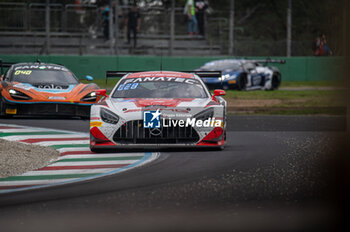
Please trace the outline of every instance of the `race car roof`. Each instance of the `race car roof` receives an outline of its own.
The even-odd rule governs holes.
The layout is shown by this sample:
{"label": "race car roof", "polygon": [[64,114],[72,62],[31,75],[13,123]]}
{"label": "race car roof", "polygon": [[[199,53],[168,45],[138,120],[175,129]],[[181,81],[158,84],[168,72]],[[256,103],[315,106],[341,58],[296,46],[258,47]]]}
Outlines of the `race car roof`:
{"label": "race car roof", "polygon": [[28,63],[17,63],[12,65],[12,68],[13,66],[14,70],[19,69],[31,69],[36,70],[34,69],[43,70],[45,69],[50,70],[67,71],[69,71],[64,66],[56,64],[46,63],[30,62],[26,62]]}
{"label": "race car roof", "polygon": [[126,78],[134,78],[151,77],[158,77],[156,76],[163,77],[173,77],[190,78],[195,78],[195,75],[192,73],[175,72],[167,71],[149,71],[147,72],[143,72],[133,73],[129,74]]}

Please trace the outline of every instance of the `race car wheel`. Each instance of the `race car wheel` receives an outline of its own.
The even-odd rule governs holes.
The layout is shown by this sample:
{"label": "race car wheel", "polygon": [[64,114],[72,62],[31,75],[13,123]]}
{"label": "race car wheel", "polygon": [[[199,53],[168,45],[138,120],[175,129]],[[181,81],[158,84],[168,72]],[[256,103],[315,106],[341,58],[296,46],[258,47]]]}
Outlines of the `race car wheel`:
{"label": "race car wheel", "polygon": [[246,88],[247,82],[247,78],[246,74],[242,74],[238,76],[237,81],[237,89],[240,90],[245,90]]}
{"label": "race car wheel", "polygon": [[13,116],[14,115],[9,115],[5,113],[5,105],[2,97],[0,94],[0,118],[12,118]]}
{"label": "race car wheel", "polygon": [[[219,146],[215,148],[215,150],[220,151],[224,150],[225,149],[225,145],[223,145],[221,146]],[[224,144],[226,143],[226,129],[225,129],[224,133],[223,137],[224,135],[223,141],[224,139]]]}
{"label": "race car wheel", "polygon": [[99,153],[100,151],[101,150],[94,147],[90,147],[90,149],[92,152]]}
{"label": "race car wheel", "polygon": [[95,153],[109,153],[117,150],[114,149],[108,148],[101,148],[91,147],[90,145],[90,150]]}
{"label": "race car wheel", "polygon": [[281,75],[278,73],[274,73],[272,78],[271,89],[271,90],[278,89],[279,86],[281,82]]}
{"label": "race car wheel", "polygon": [[3,104],[2,97],[0,94],[0,116],[3,115]]}

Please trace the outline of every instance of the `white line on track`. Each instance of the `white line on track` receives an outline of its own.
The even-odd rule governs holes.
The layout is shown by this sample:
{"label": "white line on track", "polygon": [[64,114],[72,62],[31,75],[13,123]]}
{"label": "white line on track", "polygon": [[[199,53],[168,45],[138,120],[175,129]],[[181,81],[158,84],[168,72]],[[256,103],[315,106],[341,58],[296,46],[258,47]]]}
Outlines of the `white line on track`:
{"label": "white line on track", "polygon": [[82,151],[82,152],[86,151],[90,151],[90,148],[88,147],[69,147],[67,148],[63,148],[57,149],[60,153],[72,151]]}
{"label": "white line on track", "polygon": [[48,167],[66,166],[81,166],[98,165],[121,164],[130,164],[135,162],[139,160],[119,160],[113,161],[115,160],[110,160],[108,161],[91,161],[73,162],[58,162],[48,165]]}
{"label": "white line on track", "polygon": [[63,132],[69,134],[85,134],[85,136],[89,136],[89,133],[79,132],[72,131],[66,130],[57,129],[49,128],[36,127],[26,126],[22,126],[10,124],[0,124],[0,126],[11,127],[15,127],[27,129],[30,129],[44,131],[48,131]]}
{"label": "white line on track", "polygon": [[16,136],[12,136],[0,137],[3,139],[11,141],[16,141],[29,139],[33,139],[50,138],[73,138],[82,137],[86,137],[86,134],[50,134],[48,135],[30,135]]}
{"label": "white line on track", "polygon": [[38,132],[42,131],[41,129],[37,129],[33,128],[32,130],[32,128],[28,129],[24,128],[25,129],[17,128],[19,129],[15,128],[17,129],[0,129],[0,132],[5,133],[10,133],[25,132]]}
{"label": "white line on track", "polygon": [[75,179],[77,178],[64,178],[62,179],[56,179],[38,180],[27,180],[9,181],[2,181],[0,182],[0,186],[9,186],[26,185],[36,185],[40,184],[41,185],[48,184],[52,184],[54,183],[70,181]]}
{"label": "white line on track", "polygon": [[[131,168],[113,168],[113,170],[102,174],[96,173],[96,174],[89,177],[79,178],[54,179],[48,180],[38,180],[16,181],[4,181],[0,183],[0,186],[11,186],[28,185],[32,185],[32,187],[27,187],[14,189],[4,190],[0,190],[0,193],[13,192],[19,191],[27,189],[36,189],[53,185],[57,186],[58,185],[63,185],[67,183],[71,183],[75,181],[80,181],[89,179],[93,179],[97,177],[113,175],[113,174],[123,172],[128,170],[133,168]],[[137,168],[145,165],[155,160],[159,157],[160,153],[152,153],[150,157],[146,160],[133,167],[134,168]],[[106,169],[107,171],[110,169]]]}
{"label": "white line on track", "polygon": [[85,174],[89,173],[93,174],[100,173],[104,173],[112,171],[118,169],[116,168],[99,168],[95,169],[86,169],[68,170],[49,170],[35,171],[31,171],[23,174],[20,176],[25,176],[42,175],[51,175],[70,174]]}
{"label": "white line on track", "polygon": [[45,142],[31,143],[33,144],[43,146],[59,145],[76,144],[89,144],[89,140],[87,139],[83,139],[85,140],[79,140],[63,141],[49,141]]}
{"label": "white line on track", "polygon": [[0,123],[0,126],[7,127],[11,127],[12,128],[16,127],[17,128],[27,128],[25,127],[20,125],[16,125],[12,124],[11,125],[7,124],[4,124]]}
{"label": "white line on track", "polygon": [[[21,175],[26,177],[24,179],[30,178],[30,176],[42,176],[42,179],[38,180],[21,180],[21,178],[10,178],[11,180],[0,181],[0,186],[13,186],[13,189],[4,190],[0,190],[0,193],[24,190],[25,189],[32,189],[45,187],[52,185],[60,185],[77,181],[81,181],[126,171],[135,168],[140,167],[158,158],[159,153],[109,153],[91,154],[89,147],[67,147],[63,148],[57,149],[60,153],[65,152],[78,152],[82,154],[61,156],[55,162],[47,166],[53,169],[58,169],[65,168],[61,170],[39,170],[27,172]],[[67,141],[45,141],[32,144],[46,146],[54,145],[77,144],[89,144],[89,133],[85,133],[45,128],[0,124],[0,126],[9,127],[13,129],[1,129],[0,131],[5,133],[28,132],[28,134],[20,135],[5,136],[0,138],[12,141],[17,141],[29,139],[62,138],[86,138],[86,139]],[[73,175],[75,174],[87,174],[87,177],[78,177],[66,176],[70,178],[64,178],[54,179],[56,175]],[[135,157],[137,156],[141,156],[145,158],[134,160],[113,160],[113,158],[123,157]],[[105,167],[93,168],[97,165],[113,165],[118,166],[119,163],[124,167],[116,168]],[[34,187],[14,188],[21,185],[35,185]],[[42,135],[30,135],[30,132],[43,132]],[[58,132],[58,134],[43,134],[48,131],[53,131]],[[99,160],[99,158],[107,158],[106,160]],[[73,165],[72,169],[64,169],[69,167]],[[78,159],[88,159],[88,161],[80,160]],[[97,160],[89,160],[89,158],[95,159]],[[77,162],[76,162],[72,159],[77,159]],[[65,163],[61,161],[65,159]],[[48,175],[47,179],[44,175]],[[112,158],[110,161],[108,158]],[[59,134],[63,132],[64,134]]]}
{"label": "white line on track", "polygon": [[144,156],[144,154],[142,153],[103,153],[99,154],[90,154],[72,155],[67,155],[59,157],[58,161],[59,160],[66,159],[83,158],[101,158],[118,157],[131,157],[140,156]]}

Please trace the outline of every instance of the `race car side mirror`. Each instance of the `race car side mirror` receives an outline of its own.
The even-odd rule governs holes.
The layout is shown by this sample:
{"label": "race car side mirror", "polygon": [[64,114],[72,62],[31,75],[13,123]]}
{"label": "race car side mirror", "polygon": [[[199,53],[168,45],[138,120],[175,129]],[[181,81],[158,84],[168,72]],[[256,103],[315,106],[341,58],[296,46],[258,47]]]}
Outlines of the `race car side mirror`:
{"label": "race car side mirror", "polygon": [[106,89],[100,89],[95,91],[96,93],[96,95],[108,97],[108,95],[106,93]]}
{"label": "race car side mirror", "polygon": [[85,78],[87,81],[93,81],[94,79],[92,76],[88,75],[86,75]]}
{"label": "race car side mirror", "polygon": [[222,96],[226,95],[226,92],[223,90],[219,89],[215,89],[214,91],[214,95],[212,96],[212,100],[216,100],[215,97],[218,96]]}

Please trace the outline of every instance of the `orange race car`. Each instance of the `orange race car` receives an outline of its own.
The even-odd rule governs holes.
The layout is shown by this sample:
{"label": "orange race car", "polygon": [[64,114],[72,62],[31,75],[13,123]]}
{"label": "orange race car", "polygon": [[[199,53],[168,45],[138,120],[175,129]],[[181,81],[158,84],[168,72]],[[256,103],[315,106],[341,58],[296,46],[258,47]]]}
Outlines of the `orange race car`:
{"label": "orange race car", "polygon": [[[80,83],[76,76],[65,67],[61,65],[36,62],[37,63],[19,63],[15,64],[3,63],[0,60],[1,71],[4,67],[8,68],[7,73],[0,76],[0,117],[10,117],[14,115],[29,115],[38,116],[42,115],[63,116],[76,116],[85,118],[89,118],[91,105],[99,101],[102,96],[100,94],[100,89],[95,83],[87,84]],[[88,81],[93,77],[87,76]]]}

